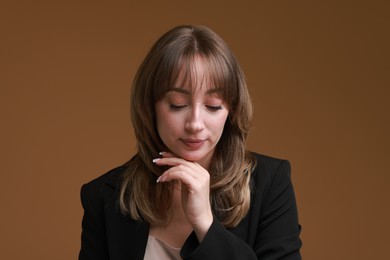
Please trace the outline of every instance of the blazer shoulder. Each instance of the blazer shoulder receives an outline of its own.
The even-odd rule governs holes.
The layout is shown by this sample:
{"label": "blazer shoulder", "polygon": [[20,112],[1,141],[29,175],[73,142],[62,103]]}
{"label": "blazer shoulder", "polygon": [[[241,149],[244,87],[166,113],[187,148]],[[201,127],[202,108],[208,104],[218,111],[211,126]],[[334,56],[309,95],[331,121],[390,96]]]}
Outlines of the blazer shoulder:
{"label": "blazer shoulder", "polygon": [[289,178],[290,174],[290,164],[289,160],[277,158],[261,154],[255,152],[251,152],[251,153],[255,160],[256,164],[252,174],[256,181],[256,183],[259,181],[268,183],[272,181],[276,175],[282,175],[279,177],[285,177]]}
{"label": "blazer shoulder", "polygon": [[108,185],[109,186],[117,190],[120,186],[121,179],[122,175],[126,172],[127,166],[123,165],[112,169],[96,178],[90,181],[82,186],[82,192],[84,191],[87,193],[100,193],[102,189]]}
{"label": "blazer shoulder", "polygon": [[251,152],[251,154],[255,160],[256,162],[256,167],[254,168],[260,168],[258,167],[264,168],[271,171],[275,171],[281,164],[290,164],[288,160],[279,158],[277,158],[261,154],[255,152]]}

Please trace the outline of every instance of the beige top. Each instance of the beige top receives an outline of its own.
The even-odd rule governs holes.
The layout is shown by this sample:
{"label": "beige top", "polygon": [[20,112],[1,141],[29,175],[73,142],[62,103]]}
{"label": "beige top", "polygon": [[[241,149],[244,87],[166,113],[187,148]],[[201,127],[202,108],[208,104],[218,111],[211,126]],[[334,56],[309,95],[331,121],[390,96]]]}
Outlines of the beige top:
{"label": "beige top", "polygon": [[144,260],[177,260],[182,259],[180,256],[180,248],[176,248],[169,245],[163,241],[159,240],[159,239],[149,235],[146,248],[145,254],[144,256]]}

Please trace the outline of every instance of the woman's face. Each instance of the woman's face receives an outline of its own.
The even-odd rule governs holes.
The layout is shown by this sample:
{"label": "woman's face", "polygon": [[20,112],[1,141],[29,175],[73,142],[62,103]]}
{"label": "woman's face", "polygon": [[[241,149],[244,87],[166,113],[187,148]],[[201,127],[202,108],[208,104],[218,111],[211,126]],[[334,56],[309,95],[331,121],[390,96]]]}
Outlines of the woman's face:
{"label": "woman's face", "polygon": [[[222,134],[227,117],[229,112],[224,101],[213,86],[207,86],[207,80],[202,80],[204,77],[204,68],[201,58],[196,58],[194,63],[196,74],[196,85],[191,87],[187,86],[174,86],[167,94],[155,104],[158,134],[168,149],[177,156],[190,161],[197,162],[207,169],[216,146]],[[181,82],[180,77],[176,82]]]}

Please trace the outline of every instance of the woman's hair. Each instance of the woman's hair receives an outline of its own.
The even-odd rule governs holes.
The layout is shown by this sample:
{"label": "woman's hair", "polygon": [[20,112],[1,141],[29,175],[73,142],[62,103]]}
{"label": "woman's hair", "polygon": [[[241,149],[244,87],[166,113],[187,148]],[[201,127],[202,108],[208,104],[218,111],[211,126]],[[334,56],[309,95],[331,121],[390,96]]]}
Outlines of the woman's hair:
{"label": "woman's hair", "polygon": [[[166,147],[159,136],[156,125],[155,105],[177,82],[179,75],[184,75],[185,80],[192,82],[196,79],[194,60],[198,57],[202,58],[202,65],[206,67],[206,78],[209,84],[218,89],[229,110],[229,114],[221,137],[216,147],[208,170],[210,174],[210,196],[213,213],[225,226],[230,227],[236,226],[248,212],[250,201],[250,175],[255,163],[245,144],[252,117],[252,106],[243,73],[233,53],[224,41],[215,33],[207,27],[190,25],[176,27],[165,34],[155,43],[140,66],[133,81],[131,97],[131,119],[137,141],[137,153],[127,164],[128,168],[123,177],[120,195],[120,204],[121,210],[136,220],[144,220],[150,223],[159,224],[165,224],[169,222],[171,217],[169,208],[172,196],[172,190],[169,184],[157,184],[156,180],[166,168],[154,164],[152,160],[157,157],[160,151],[167,151]],[[192,83],[190,87],[196,86]]]}

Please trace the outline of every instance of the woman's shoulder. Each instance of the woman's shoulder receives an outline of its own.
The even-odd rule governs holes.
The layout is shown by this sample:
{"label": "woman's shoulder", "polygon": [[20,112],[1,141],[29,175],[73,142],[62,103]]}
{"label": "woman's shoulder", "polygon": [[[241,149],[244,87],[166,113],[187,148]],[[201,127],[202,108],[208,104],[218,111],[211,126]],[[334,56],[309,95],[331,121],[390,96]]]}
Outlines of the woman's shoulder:
{"label": "woman's shoulder", "polygon": [[280,166],[280,164],[285,163],[289,164],[289,161],[285,159],[278,158],[266,155],[251,151],[250,153],[255,160],[256,162],[256,167],[261,166],[261,167],[265,167],[271,169],[272,169],[276,168]]}
{"label": "woman's shoulder", "polygon": [[110,190],[115,189],[113,190],[118,190],[120,189],[121,177],[125,172],[127,168],[127,166],[123,165],[114,168],[94,179],[86,183],[82,186],[81,193],[86,195],[89,194],[93,196],[93,195],[100,194],[106,190]]}
{"label": "woman's shoulder", "polygon": [[284,159],[277,158],[254,152],[251,152],[251,154],[255,160],[256,163],[252,174],[255,179],[262,182],[271,182],[275,178],[285,178],[289,179],[291,170],[290,162],[288,160]]}

